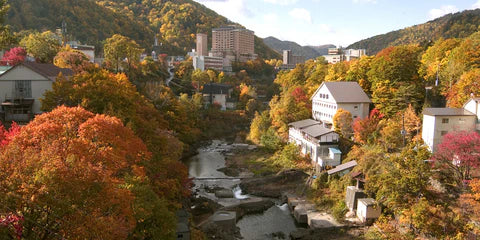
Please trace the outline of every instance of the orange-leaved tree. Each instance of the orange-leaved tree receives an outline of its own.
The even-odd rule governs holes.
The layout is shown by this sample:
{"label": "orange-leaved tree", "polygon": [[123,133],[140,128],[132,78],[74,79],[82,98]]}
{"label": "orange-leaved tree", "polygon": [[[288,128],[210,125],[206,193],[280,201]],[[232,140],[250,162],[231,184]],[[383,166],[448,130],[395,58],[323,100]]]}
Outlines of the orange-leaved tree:
{"label": "orange-leaved tree", "polygon": [[23,237],[35,239],[53,239],[57,238],[78,239],[126,239],[136,226],[136,213],[134,209],[137,203],[127,179],[134,178],[141,182],[145,177],[144,170],[139,164],[150,159],[150,154],[142,140],[134,135],[133,131],[125,127],[118,118],[102,115],[96,115],[79,107],[71,108],[61,106],[48,113],[38,116],[18,133],[3,150],[0,156],[0,212],[11,212],[24,217]]}

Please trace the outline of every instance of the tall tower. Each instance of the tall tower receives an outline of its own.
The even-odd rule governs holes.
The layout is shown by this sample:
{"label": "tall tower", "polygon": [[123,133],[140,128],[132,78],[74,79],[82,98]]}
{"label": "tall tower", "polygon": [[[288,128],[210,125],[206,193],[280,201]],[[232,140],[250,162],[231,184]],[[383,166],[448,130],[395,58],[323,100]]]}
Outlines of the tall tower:
{"label": "tall tower", "polygon": [[283,64],[291,64],[292,59],[292,55],[291,50],[283,50]]}
{"label": "tall tower", "polygon": [[208,56],[208,47],[207,42],[208,44],[208,38],[207,34],[201,33],[197,33],[196,38],[196,49],[198,56]]}

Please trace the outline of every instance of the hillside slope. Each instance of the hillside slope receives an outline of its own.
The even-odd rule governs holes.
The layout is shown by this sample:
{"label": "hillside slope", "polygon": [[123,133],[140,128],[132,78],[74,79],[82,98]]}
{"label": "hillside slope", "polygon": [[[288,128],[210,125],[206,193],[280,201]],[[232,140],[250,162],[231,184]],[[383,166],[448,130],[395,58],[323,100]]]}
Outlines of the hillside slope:
{"label": "hillside slope", "polygon": [[[8,15],[7,23],[13,26],[16,31],[32,29],[41,31],[46,30],[53,30],[61,26],[62,19],[66,21],[69,35],[74,39],[101,47],[104,40],[115,33],[119,33],[135,40],[149,51],[156,35],[163,44],[162,51],[172,55],[182,55],[195,47],[195,33],[200,32],[208,33],[211,37],[211,29],[220,26],[234,23],[202,5],[191,0],[173,0],[169,1],[157,0],[68,0],[10,0],[11,9]],[[258,54],[265,58],[280,57],[280,55],[269,48],[260,41],[256,41],[256,49]]]}
{"label": "hillside slope", "polygon": [[374,36],[364,40],[352,44],[347,48],[362,48],[367,49],[367,54],[372,55],[389,46],[394,46],[404,44],[427,44],[440,38],[463,38],[468,36],[477,31],[480,24],[480,9],[473,10],[468,10],[453,14],[449,14],[431,21],[421,24],[390,32],[385,34]]}
{"label": "hillside slope", "polygon": [[264,43],[271,48],[280,53],[284,50],[292,50],[293,55],[298,55],[305,56],[306,59],[314,59],[322,55],[327,54],[327,49],[330,48],[335,47],[335,45],[329,44],[330,45],[314,46],[302,46],[294,42],[290,41],[283,41],[278,39],[274,37],[268,37],[263,39]]}

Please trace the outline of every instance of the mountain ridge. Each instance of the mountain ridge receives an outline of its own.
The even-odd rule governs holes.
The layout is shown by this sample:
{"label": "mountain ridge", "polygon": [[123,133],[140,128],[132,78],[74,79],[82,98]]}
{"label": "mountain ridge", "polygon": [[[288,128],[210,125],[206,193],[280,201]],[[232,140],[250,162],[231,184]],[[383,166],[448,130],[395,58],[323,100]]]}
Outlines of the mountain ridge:
{"label": "mountain ridge", "polygon": [[480,24],[480,9],[476,9],[472,10],[465,10],[461,12],[450,14],[419,24],[367,38],[354,43],[348,46],[348,48],[361,49],[363,48],[367,50],[367,54],[372,55],[387,47],[408,44],[418,44],[426,46],[440,38],[464,38],[477,31],[478,31]]}
{"label": "mountain ridge", "polygon": [[291,50],[294,55],[299,55],[304,56],[306,60],[310,59],[314,59],[320,56],[327,54],[328,48],[337,47],[332,44],[321,45],[317,46],[302,46],[295,42],[291,41],[283,41],[271,36],[262,39],[265,44],[279,53],[282,54],[283,50]]}

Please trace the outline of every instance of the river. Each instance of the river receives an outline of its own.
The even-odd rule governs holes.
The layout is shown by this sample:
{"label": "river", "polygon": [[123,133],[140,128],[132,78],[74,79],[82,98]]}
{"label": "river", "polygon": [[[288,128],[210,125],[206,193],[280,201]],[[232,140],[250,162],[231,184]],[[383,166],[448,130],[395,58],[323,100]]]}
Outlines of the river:
{"label": "river", "polygon": [[[190,159],[188,162],[190,177],[199,178],[205,178],[201,180],[195,179],[193,189],[199,195],[213,200],[224,206],[227,206],[238,203],[243,200],[255,196],[243,195],[239,187],[240,179],[210,179],[213,178],[229,178],[223,173],[217,170],[225,166],[225,153],[236,147],[220,141],[214,141],[208,146],[202,147],[198,149],[198,154]],[[288,239],[291,232],[297,229],[295,222],[286,204],[281,205],[278,203],[264,212],[265,213],[245,216],[238,221],[236,226],[240,228],[240,232],[244,240],[261,240]],[[219,187],[233,190],[235,198],[226,198],[222,199],[216,198],[214,194],[205,191],[205,187]],[[280,237],[283,235],[285,238]]]}

